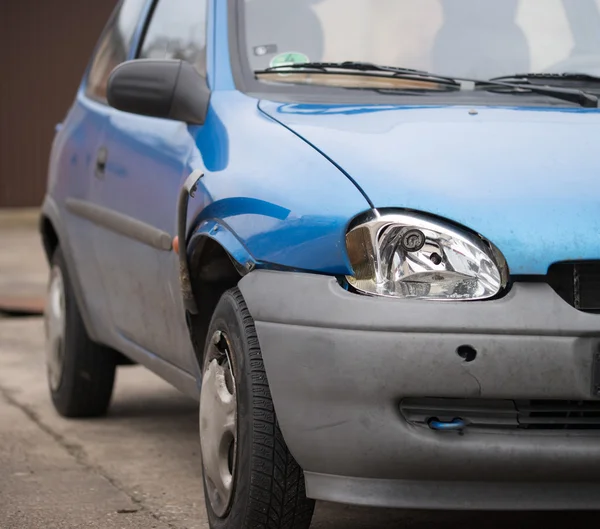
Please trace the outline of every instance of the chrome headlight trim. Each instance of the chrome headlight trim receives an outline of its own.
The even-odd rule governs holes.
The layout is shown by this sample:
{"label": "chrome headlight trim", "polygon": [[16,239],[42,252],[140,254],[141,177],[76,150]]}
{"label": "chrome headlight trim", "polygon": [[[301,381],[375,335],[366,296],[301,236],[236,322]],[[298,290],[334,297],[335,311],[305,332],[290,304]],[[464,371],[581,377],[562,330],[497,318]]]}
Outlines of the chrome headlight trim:
{"label": "chrome headlight trim", "polygon": [[508,265],[500,251],[489,241],[480,235],[446,220],[417,212],[392,212],[380,214],[374,210],[374,216],[352,227],[346,235],[347,252],[355,275],[347,276],[348,283],[358,291],[366,294],[396,298],[447,301],[485,300],[495,297],[507,287],[509,276]]}

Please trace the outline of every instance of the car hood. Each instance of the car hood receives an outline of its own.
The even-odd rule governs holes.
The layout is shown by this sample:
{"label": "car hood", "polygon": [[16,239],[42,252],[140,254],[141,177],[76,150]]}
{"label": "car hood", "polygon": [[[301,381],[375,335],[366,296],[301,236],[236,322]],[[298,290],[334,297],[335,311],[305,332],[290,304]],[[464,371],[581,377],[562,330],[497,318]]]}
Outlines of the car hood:
{"label": "car hood", "polygon": [[574,109],[529,109],[440,107],[342,106],[287,104],[262,101],[261,109],[308,142],[330,159],[355,182],[376,208],[408,208],[439,215],[475,230],[496,244],[506,257],[512,274],[545,274],[552,262],[600,258],[600,116],[598,111]]}

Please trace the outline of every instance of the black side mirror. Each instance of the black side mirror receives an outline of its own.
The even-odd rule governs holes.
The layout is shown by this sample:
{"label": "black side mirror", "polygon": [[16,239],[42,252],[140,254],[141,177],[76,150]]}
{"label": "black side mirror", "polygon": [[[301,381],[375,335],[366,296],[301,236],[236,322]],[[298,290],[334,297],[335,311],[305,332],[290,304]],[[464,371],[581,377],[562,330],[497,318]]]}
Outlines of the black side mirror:
{"label": "black side mirror", "polygon": [[112,72],[108,81],[107,99],[109,104],[116,109],[136,114],[182,121],[192,124],[203,124],[207,113],[210,94],[206,79],[199,74],[191,64],[181,60],[168,60],[138,59],[120,64]]}

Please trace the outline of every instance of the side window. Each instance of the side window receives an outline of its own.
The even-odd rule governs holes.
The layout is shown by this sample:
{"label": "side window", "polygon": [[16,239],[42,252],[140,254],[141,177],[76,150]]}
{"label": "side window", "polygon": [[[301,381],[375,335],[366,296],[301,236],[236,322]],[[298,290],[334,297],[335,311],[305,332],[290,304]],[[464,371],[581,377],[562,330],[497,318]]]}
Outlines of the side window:
{"label": "side window", "polygon": [[88,96],[101,101],[106,101],[107,81],[113,69],[126,60],[131,47],[133,38],[143,10],[148,0],[123,0],[115,11],[104,32],[96,51],[88,77],[86,92]]}
{"label": "side window", "polygon": [[146,32],[145,38],[139,53],[139,58],[148,59],[180,59],[191,63],[201,75],[206,76],[206,38],[207,0],[158,0],[153,15]]}

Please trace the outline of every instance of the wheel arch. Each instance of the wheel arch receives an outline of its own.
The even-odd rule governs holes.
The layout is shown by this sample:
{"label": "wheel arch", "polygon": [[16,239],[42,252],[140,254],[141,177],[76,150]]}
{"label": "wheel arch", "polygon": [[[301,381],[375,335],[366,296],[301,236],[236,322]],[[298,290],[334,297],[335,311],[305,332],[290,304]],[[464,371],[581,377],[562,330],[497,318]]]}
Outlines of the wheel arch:
{"label": "wheel arch", "polygon": [[244,275],[255,268],[256,263],[247,250],[227,227],[214,221],[204,223],[195,230],[188,243],[187,253],[190,271],[190,278],[192,291],[198,310],[197,314],[186,313],[187,321],[190,334],[199,367],[201,370],[208,329],[218,302],[226,291],[236,286]]}
{"label": "wheel arch", "polygon": [[[76,269],[70,255],[66,237],[62,236],[59,228],[60,224],[53,208],[53,205],[48,198],[44,205],[40,216],[38,225],[43,247],[48,263],[51,263],[55,252],[60,246],[63,250],[63,256],[71,284],[87,335],[96,343],[100,344],[101,342],[94,328],[85,303],[85,298],[80,284],[78,275],[75,274]],[[117,365],[136,365],[135,361],[127,357],[120,352],[111,349],[117,357],[116,361]]]}
{"label": "wheel arch", "polygon": [[42,206],[38,226],[45,254],[50,264],[54,253],[59,246],[62,249],[67,271],[81,315],[85,329],[92,340],[100,344],[101,342],[88,310],[86,299],[72,254],[63,214],[57,203],[51,195],[47,193]]}
{"label": "wheel arch", "polygon": [[66,267],[85,328],[91,339],[98,342],[98,337],[87,309],[87,306],[76,268],[71,255],[69,243],[60,211],[58,205],[51,195],[46,195],[42,207],[38,223],[38,227],[42,242],[42,244],[48,263],[51,263],[54,254],[58,246],[62,248]]}
{"label": "wheel arch", "polygon": [[48,262],[50,262],[55,251],[60,244],[58,232],[53,222],[48,215],[42,213],[40,216],[38,225],[40,234],[41,235],[43,248]]}

